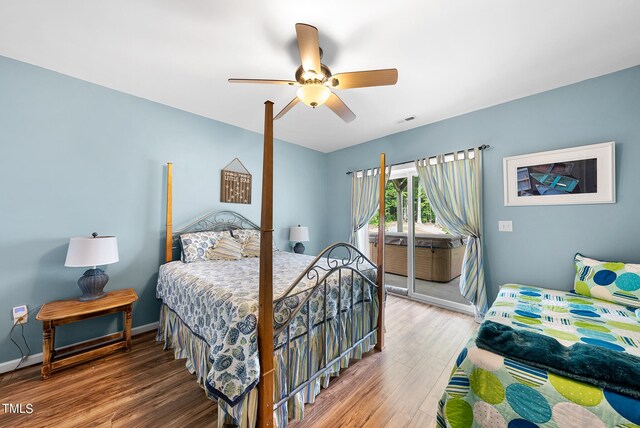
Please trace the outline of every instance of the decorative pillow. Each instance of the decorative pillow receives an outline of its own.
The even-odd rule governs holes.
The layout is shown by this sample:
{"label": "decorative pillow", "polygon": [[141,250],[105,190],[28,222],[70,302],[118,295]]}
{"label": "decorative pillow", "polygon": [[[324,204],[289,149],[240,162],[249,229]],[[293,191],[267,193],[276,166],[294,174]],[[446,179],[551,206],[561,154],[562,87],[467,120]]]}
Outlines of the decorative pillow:
{"label": "decorative pillow", "polygon": [[579,294],[622,304],[626,306],[640,307],[640,264],[634,264],[615,262],[606,262],[587,258],[578,253],[575,257],[576,275],[574,285],[575,292]]}
{"label": "decorative pillow", "polygon": [[248,239],[245,243],[242,248],[242,257],[260,257],[260,236],[257,237],[252,237]]}
{"label": "decorative pillow", "polygon": [[[246,245],[249,240],[253,238],[258,240],[258,248],[259,246],[260,234],[260,230],[250,229],[236,229],[231,231],[232,236],[242,244],[243,246]],[[278,251],[274,238],[272,246],[272,251]],[[250,257],[259,257],[259,253],[258,255]]]}
{"label": "decorative pillow", "polygon": [[185,263],[207,260],[206,254],[209,249],[214,247],[222,237],[230,237],[229,231],[222,231],[218,232],[210,231],[202,232],[188,233],[181,235],[182,253],[182,258]]}
{"label": "decorative pillow", "polygon": [[231,231],[231,235],[242,244],[245,244],[250,238],[255,237],[260,237],[260,230],[250,229],[235,229]]}
{"label": "decorative pillow", "polygon": [[237,260],[241,259],[242,255],[242,245],[235,239],[229,236],[226,236],[219,240],[217,244],[214,248],[211,248],[207,251],[206,255],[209,260]]}

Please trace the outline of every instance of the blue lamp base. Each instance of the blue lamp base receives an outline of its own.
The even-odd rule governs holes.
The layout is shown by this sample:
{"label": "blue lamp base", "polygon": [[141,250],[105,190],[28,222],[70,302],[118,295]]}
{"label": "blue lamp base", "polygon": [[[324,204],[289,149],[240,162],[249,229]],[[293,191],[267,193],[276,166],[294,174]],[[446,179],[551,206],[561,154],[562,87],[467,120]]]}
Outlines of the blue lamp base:
{"label": "blue lamp base", "polygon": [[109,279],[108,275],[103,270],[98,268],[86,270],[83,275],[77,282],[83,294],[78,300],[81,301],[89,301],[99,299],[104,297],[107,295],[103,290]]}
{"label": "blue lamp base", "polygon": [[293,251],[298,254],[303,254],[305,250],[305,249],[304,245],[300,242],[297,242],[293,248]]}

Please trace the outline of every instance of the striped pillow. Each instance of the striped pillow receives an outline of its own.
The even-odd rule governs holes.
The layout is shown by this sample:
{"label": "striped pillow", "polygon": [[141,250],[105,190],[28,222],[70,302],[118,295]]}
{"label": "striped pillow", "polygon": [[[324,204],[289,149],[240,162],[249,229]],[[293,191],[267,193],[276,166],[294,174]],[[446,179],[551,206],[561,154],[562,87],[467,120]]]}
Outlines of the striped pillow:
{"label": "striped pillow", "polygon": [[226,237],[226,236],[219,240],[215,247],[207,251],[207,258],[210,260],[237,260],[241,259],[242,255],[242,245],[238,241],[231,237]]}
{"label": "striped pillow", "polygon": [[245,243],[242,248],[242,257],[260,257],[260,236],[255,236],[248,239]]}
{"label": "striped pillow", "polygon": [[[259,248],[260,234],[261,234],[260,230],[254,229],[235,229],[231,231],[231,235],[243,245],[243,248],[251,239],[257,239],[258,243],[256,244]],[[274,236],[272,246],[272,251],[279,251],[275,242],[275,238]],[[259,257],[259,254],[249,256],[244,257]]]}

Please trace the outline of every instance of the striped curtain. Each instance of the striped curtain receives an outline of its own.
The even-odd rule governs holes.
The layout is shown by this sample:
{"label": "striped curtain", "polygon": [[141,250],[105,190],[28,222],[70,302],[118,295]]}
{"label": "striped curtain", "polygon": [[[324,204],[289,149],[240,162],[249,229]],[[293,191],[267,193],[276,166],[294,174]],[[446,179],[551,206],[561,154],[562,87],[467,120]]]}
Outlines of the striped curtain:
{"label": "striped curtain", "polygon": [[487,310],[486,286],[484,276],[481,236],[481,150],[475,149],[454,154],[452,159],[441,156],[437,158],[425,159],[416,161],[416,167],[430,204],[434,210],[439,223],[452,233],[467,237],[467,241],[462,269],[460,284],[460,290],[463,296],[473,305],[477,321],[481,320]]}
{"label": "striped curtain", "polygon": [[350,243],[358,248],[362,251],[368,246],[368,242],[362,242],[358,237],[358,232],[361,228],[366,227],[371,219],[375,214],[379,206],[379,169],[369,169],[371,170],[357,171],[353,172],[351,195],[351,228]]}

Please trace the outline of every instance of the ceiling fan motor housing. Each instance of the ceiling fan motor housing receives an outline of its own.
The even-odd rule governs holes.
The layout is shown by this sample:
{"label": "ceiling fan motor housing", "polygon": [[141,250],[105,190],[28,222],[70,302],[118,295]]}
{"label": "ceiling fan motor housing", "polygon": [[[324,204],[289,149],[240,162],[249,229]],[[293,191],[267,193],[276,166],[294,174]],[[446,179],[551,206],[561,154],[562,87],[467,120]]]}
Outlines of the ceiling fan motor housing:
{"label": "ceiling fan motor housing", "polygon": [[298,67],[295,73],[295,77],[296,81],[302,85],[309,83],[316,83],[317,80],[319,84],[320,83],[324,83],[331,78],[332,74],[329,68],[325,65],[321,63],[321,69],[319,73],[315,70],[305,71],[302,66]]}

